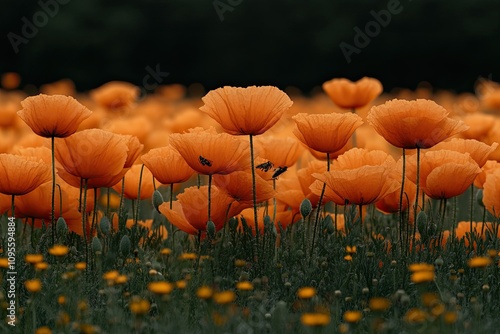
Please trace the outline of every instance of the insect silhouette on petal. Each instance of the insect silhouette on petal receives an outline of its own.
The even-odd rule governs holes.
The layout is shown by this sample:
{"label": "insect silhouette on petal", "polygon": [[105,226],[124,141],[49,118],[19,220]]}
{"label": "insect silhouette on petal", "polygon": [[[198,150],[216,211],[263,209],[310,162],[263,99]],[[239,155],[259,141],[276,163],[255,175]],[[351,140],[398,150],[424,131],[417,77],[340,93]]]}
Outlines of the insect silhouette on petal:
{"label": "insect silhouette on petal", "polygon": [[274,168],[274,172],[272,176],[273,179],[277,178],[277,177],[285,172],[286,172],[288,167],[286,166],[282,167],[279,167],[275,169]]}
{"label": "insect silhouette on petal", "polygon": [[262,171],[267,172],[273,167],[273,163],[270,161],[266,161],[268,162],[265,162],[256,166],[257,169],[261,169]]}
{"label": "insect silhouette on petal", "polygon": [[200,165],[211,167],[212,165],[212,161],[207,159],[200,155],[199,158],[199,162],[202,164]]}

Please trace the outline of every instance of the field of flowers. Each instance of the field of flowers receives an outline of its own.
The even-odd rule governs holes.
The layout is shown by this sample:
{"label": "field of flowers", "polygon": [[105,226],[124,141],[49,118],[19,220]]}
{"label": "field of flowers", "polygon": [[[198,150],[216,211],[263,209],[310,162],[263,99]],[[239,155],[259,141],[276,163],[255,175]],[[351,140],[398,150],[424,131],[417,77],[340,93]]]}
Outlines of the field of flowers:
{"label": "field of flowers", "polygon": [[307,97],[291,87],[285,92],[273,86],[223,87],[205,93],[200,86],[163,85],[150,94],[141,94],[140,88],[126,82],[110,82],[87,93],[77,93],[71,81],[64,80],[40,87],[36,95],[17,90],[18,75],[11,73],[3,74],[0,95],[0,305],[0,333],[475,333],[499,333],[500,323],[500,147],[500,84],[480,79],[475,94],[457,94],[423,88],[385,93],[379,80],[366,77],[356,82],[335,78],[322,84],[322,91]]}

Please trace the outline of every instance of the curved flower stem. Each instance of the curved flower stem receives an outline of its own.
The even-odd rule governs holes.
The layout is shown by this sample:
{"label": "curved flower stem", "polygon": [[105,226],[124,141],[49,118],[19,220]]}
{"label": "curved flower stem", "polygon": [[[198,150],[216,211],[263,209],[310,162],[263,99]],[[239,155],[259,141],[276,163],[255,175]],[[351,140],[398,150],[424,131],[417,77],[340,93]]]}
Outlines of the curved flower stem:
{"label": "curved flower stem", "polygon": [[212,178],[212,174],[209,174],[208,177],[208,213],[207,218],[208,216],[207,224],[210,220],[211,222],[211,188]]}
{"label": "curved flower stem", "polygon": [[[312,258],[312,256],[314,248],[316,233],[318,223],[321,211],[321,206],[326,188],[326,183],[323,183],[323,185],[318,204],[316,214],[314,227],[313,232],[313,239],[312,241],[310,254]],[[327,157],[327,172],[330,171],[330,153],[326,153]]]}
{"label": "curved flower stem", "polygon": [[51,136],[51,147],[52,177],[52,181],[51,202],[51,214],[52,236],[52,245],[54,245],[55,241],[55,235],[56,231],[55,226],[55,191],[56,183],[55,162],[55,155],[54,151],[55,147],[55,138]]}
{"label": "curved flower stem", "polygon": [[[255,249],[258,250],[259,243],[259,239],[258,216],[257,206],[256,189],[256,179],[254,161],[254,152],[253,139],[253,135],[249,134],[250,149],[250,153],[252,180],[252,185],[253,207],[254,214],[255,234]],[[256,262],[258,262],[258,254],[256,251],[255,255],[256,257]]]}
{"label": "curved flower stem", "polygon": [[120,220],[123,212],[124,199],[125,181],[125,176],[123,176],[122,180],[122,184],[120,197],[119,212],[119,218]]}
{"label": "curved flower stem", "polygon": [[84,248],[87,267],[89,266],[88,247],[87,242],[86,223],[87,193],[88,179],[83,179],[83,199],[82,220],[82,225],[84,241]]}
{"label": "curved flower stem", "polygon": [[[418,198],[419,198],[420,182],[420,149],[421,148],[417,147],[417,156],[416,177],[416,195],[415,197],[416,201],[414,205],[414,219],[413,230],[412,241],[412,245],[415,245],[416,239],[417,226],[416,222],[417,218]],[[417,247],[412,247],[412,250],[416,248]]]}
{"label": "curved flower stem", "polygon": [[[273,224],[276,221],[277,209],[276,207],[277,203],[276,197],[274,195],[273,200],[273,207],[274,205],[273,212]],[[277,191],[276,190],[276,180],[274,177],[273,182],[273,190]]]}
{"label": "curved flower stem", "polygon": [[473,221],[473,213],[474,205],[473,207],[474,193],[474,186],[475,185],[471,184],[470,189],[471,194],[470,195],[470,232],[472,236],[473,230],[473,225],[472,227]]}
{"label": "curved flower stem", "polygon": [[[404,242],[403,238],[404,220],[403,205],[404,191],[406,172],[406,152],[405,148],[403,148],[402,155],[402,178],[400,194],[399,205],[399,228],[400,250],[402,254],[403,252]],[[409,207],[409,202],[408,205]]]}
{"label": "curved flower stem", "polygon": [[145,165],[143,164],[141,168],[139,179],[138,189],[137,198],[137,206],[135,218],[134,224],[136,225],[139,219],[139,211],[141,198],[140,197],[141,192],[141,188],[143,172]]}
{"label": "curved flower stem", "polygon": [[445,215],[446,213],[447,199],[445,198],[442,199],[442,204],[443,208],[441,217],[440,222],[439,230],[438,243],[439,244],[435,246],[441,246],[442,238],[443,238],[444,226]]}

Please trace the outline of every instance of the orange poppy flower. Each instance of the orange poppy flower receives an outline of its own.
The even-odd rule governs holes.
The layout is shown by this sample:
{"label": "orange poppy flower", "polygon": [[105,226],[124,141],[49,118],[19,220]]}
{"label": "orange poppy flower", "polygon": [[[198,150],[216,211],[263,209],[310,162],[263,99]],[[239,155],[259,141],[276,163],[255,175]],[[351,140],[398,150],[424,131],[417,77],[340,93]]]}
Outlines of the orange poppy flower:
{"label": "orange poppy flower", "polygon": [[394,173],[395,161],[391,156],[382,151],[370,151],[363,149],[356,148],[350,150],[337,158],[332,165],[332,170],[321,174],[317,173],[312,176],[328,185],[337,196],[330,196],[333,201],[338,204],[344,205],[346,200],[352,204],[364,205],[374,203],[398,189],[398,183],[394,178]]}
{"label": "orange poppy flower", "polygon": [[137,99],[140,93],[139,88],[129,83],[125,82],[116,81],[112,81],[105,84],[96,89],[92,90],[90,93],[91,98],[101,106],[109,110],[118,110],[127,108],[133,105]]}
{"label": "orange poppy flower", "polygon": [[[330,202],[343,205],[345,204],[345,200],[335,192],[332,188],[328,187],[325,187],[325,189],[323,197],[322,204]],[[319,201],[319,197],[320,197],[323,190],[323,188],[324,182],[321,181],[317,179],[315,179],[313,183],[309,187],[311,194],[315,195],[314,197],[316,200],[316,206]],[[314,177],[313,175],[310,176]]]}
{"label": "orange poppy flower", "polygon": [[374,127],[377,132],[385,138],[388,142],[397,147],[409,149],[420,148],[429,148],[446,139],[469,128],[461,121],[454,120],[448,117],[448,111],[431,100],[419,99],[411,101],[394,99],[381,105],[372,107],[367,117],[368,122]]}
{"label": "orange poppy flower", "polygon": [[[199,231],[204,234],[206,230],[208,218],[208,186],[203,186],[199,188],[195,187],[187,188],[182,194],[177,195],[177,200],[172,203],[172,209],[169,209],[169,203],[165,202],[159,206],[159,211],[174,225],[185,232],[191,234],[198,234]],[[220,230],[224,226],[229,205],[233,202],[232,198],[228,196],[225,192],[220,190],[216,187],[212,186],[211,193],[211,220],[215,224],[216,230]]]}
{"label": "orange poppy flower", "polygon": [[212,90],[205,96],[201,99],[206,104],[199,109],[206,113],[220,124],[227,133],[234,135],[258,135],[265,132],[280,120],[285,111],[289,109],[293,103],[285,93],[277,88],[272,86],[251,86],[246,88],[225,86],[225,87]]}
{"label": "orange poppy flower", "polygon": [[256,138],[256,143],[259,148],[261,153],[259,155],[267,161],[271,161],[274,166],[287,167],[293,166],[297,161],[303,151],[303,148],[299,141],[291,137],[287,137],[261,136]]}
{"label": "orange poppy flower", "polygon": [[486,176],[486,180],[483,186],[483,202],[487,210],[496,217],[500,217],[500,171],[496,171]]}
{"label": "orange poppy flower", "polygon": [[119,174],[123,169],[128,156],[127,153],[129,151],[126,138],[100,129],[90,129],[78,132],[71,136],[63,139],[56,140],[55,151],[55,156],[66,172],[82,179],[102,178],[111,175]]}
{"label": "orange poppy flower", "polygon": [[311,174],[318,173],[322,173],[326,171],[327,167],[323,162],[319,161],[312,161],[305,167],[297,170],[297,177],[300,184],[300,188],[304,194],[304,198],[306,198],[310,200],[313,208],[317,207],[317,203],[319,202],[319,193],[315,194],[310,188],[313,183],[317,181]]}
{"label": "orange poppy flower", "polygon": [[464,122],[469,128],[460,134],[463,138],[468,139],[475,139],[481,141],[486,137],[490,131],[494,127],[496,118],[492,115],[480,114],[474,114],[470,115],[466,115],[463,119]]}
{"label": "orange poppy flower", "polygon": [[142,155],[141,159],[146,166],[157,180],[163,184],[167,184],[182,183],[186,181],[194,174],[194,170],[190,167],[178,152],[170,146],[150,150],[147,154]]}
{"label": "orange poppy flower", "polygon": [[108,123],[103,126],[102,129],[108,131],[118,134],[125,135],[129,135],[134,136],[138,138],[139,142],[144,142],[151,131],[153,127],[152,121],[144,115],[138,115],[128,118],[116,118],[112,120]]}
{"label": "orange poppy flower", "polygon": [[[280,230],[280,224],[283,229],[285,229],[290,225],[300,220],[301,218],[300,214],[294,214],[291,210],[286,210],[281,206],[277,206],[276,215],[276,219],[274,223],[277,232],[281,231]],[[264,218],[267,214],[271,216],[274,209],[274,205],[269,205],[266,211],[266,207],[258,207],[258,228],[261,235],[265,232],[264,223]],[[255,230],[254,215],[252,207],[242,211],[240,217],[244,219],[246,224],[251,230],[255,236]],[[239,230],[242,231],[243,227],[243,220],[240,220],[239,226]]]}
{"label": "orange poppy flower", "polygon": [[[301,204],[304,199],[309,199],[313,208],[317,206],[323,183],[319,183],[319,191],[316,193],[310,189],[311,185],[317,181],[312,175],[314,173],[322,173],[326,171],[326,164],[316,160],[311,162],[304,168],[299,169],[295,174],[292,170],[290,173],[283,174],[276,182],[276,186],[277,192],[275,196],[277,200],[295,213],[299,213]],[[329,188],[326,191],[324,202],[328,202]]]}
{"label": "orange poppy flower", "polygon": [[499,143],[493,143],[492,145],[488,145],[474,139],[470,139],[468,140],[455,138],[450,141],[442,142],[437,144],[430,149],[433,150],[447,150],[456,151],[462,153],[469,153],[472,159],[474,159],[479,166],[479,167],[483,167],[491,153],[497,149]]}
{"label": "orange poppy flower", "polygon": [[[392,193],[388,195],[379,201],[376,202],[376,208],[382,212],[387,213],[395,213],[399,212],[400,208],[400,200],[402,180],[402,158],[397,162],[393,177],[398,183],[398,189]],[[401,208],[403,211],[407,210],[410,206],[415,200],[416,191],[416,187],[415,183],[411,182],[409,178],[405,176],[405,191]]]}
{"label": "orange poppy flower", "polygon": [[493,85],[487,89],[484,90],[484,94],[481,94],[480,99],[481,104],[482,106],[485,110],[496,111],[500,111],[500,85],[496,84],[493,87]]}
{"label": "orange poppy flower", "polygon": [[490,160],[488,160],[481,168],[482,172],[478,175],[477,176],[474,181],[474,186],[475,186],[480,189],[483,189],[484,184],[486,180],[487,175],[493,173],[498,170],[500,170],[500,163],[496,161]]}
{"label": "orange poppy flower", "polygon": [[[107,187],[112,187],[122,180],[122,179],[129,169],[130,168],[124,168],[118,172],[118,174],[114,174],[107,175],[100,177],[96,177],[87,179],[87,189]],[[59,177],[70,185],[74,187],[79,188],[83,186],[82,179],[78,176],[69,173],[62,167],[57,167],[57,173]]]}
{"label": "orange poppy flower", "polygon": [[[124,180],[125,184],[123,188],[124,192],[124,197],[133,200],[139,199],[143,200],[151,197],[154,191],[153,176],[150,170],[145,166],[142,168],[144,166],[137,164],[131,167],[124,176]],[[121,181],[113,186],[113,189],[119,193],[122,193],[123,177]],[[140,198],[138,198],[139,182],[141,182],[140,194]],[[141,168],[142,170],[142,180],[141,177]]]}
{"label": "orange poppy flower", "polygon": [[[486,238],[486,233],[488,232],[494,235],[495,227],[491,222],[476,222],[472,221],[472,231],[475,235],[483,240],[487,239]],[[461,221],[460,223],[459,221],[455,230],[455,235],[458,240],[464,240],[466,246],[468,247],[470,238],[467,237],[467,234],[471,232],[471,221]],[[474,248],[475,250],[478,244],[474,241]],[[500,229],[497,236],[500,238]]]}
{"label": "orange poppy flower", "polygon": [[[249,208],[253,206],[252,177],[251,173],[248,171],[238,171],[225,175],[214,175],[213,180],[215,186],[224,191],[234,200],[229,211],[228,217],[232,217],[237,215],[244,209]],[[271,184],[260,177],[261,176],[256,175],[256,198],[257,204],[272,198],[276,193]]]}
{"label": "orange poppy flower", "polygon": [[47,95],[58,95],[75,96],[76,94],[76,90],[75,85],[73,81],[69,79],[62,79],[55,82],[50,83],[42,85],[40,88],[40,92]]}
{"label": "orange poppy flower", "polygon": [[8,128],[11,127],[15,127],[18,120],[17,114],[18,108],[18,102],[10,101],[5,101],[0,104],[0,127]]}
{"label": "orange poppy flower", "polygon": [[228,174],[238,170],[244,170],[248,168],[250,155],[248,142],[239,139],[225,133],[214,134],[213,129],[201,131],[196,130],[192,132],[181,134],[172,134],[170,137],[171,144],[181,155],[192,169],[201,174],[209,175],[218,174]]}
{"label": "orange poppy flower", "polygon": [[71,135],[77,131],[78,127],[82,121],[90,116],[92,112],[72,97],[60,95],[47,95],[41,94],[36,96],[32,96],[27,98],[21,102],[23,109],[17,113],[35,133],[43,137],[66,137]]}
{"label": "orange poppy flower", "polygon": [[138,159],[142,152],[144,147],[138,139],[137,137],[129,135],[122,135],[123,138],[128,148],[127,155],[127,157],[125,161],[124,168],[130,168]]}
{"label": "orange poppy flower", "polygon": [[349,170],[334,170],[320,174],[313,174],[317,179],[327,184],[343,201],[335,202],[340,205],[344,205],[346,200],[349,204],[364,205],[374,203],[395,191],[399,188],[396,180],[391,177],[392,170],[385,166],[367,166]]}
{"label": "orange poppy flower", "polygon": [[[52,220],[51,213],[52,208],[51,203],[51,197],[52,187],[50,182],[46,182],[28,194],[16,197],[15,201],[16,211],[16,216],[20,217],[35,218],[35,227],[42,227],[42,220],[47,222]],[[63,182],[57,181],[61,188],[61,193],[56,189],[55,196],[55,217],[63,217],[69,229],[82,235],[81,214],[78,210],[78,197],[74,195],[72,189],[76,189]],[[91,199],[93,195],[93,191],[89,190],[87,200]],[[60,207],[61,199],[62,201],[62,212]],[[90,211],[93,207],[89,207],[86,211]],[[62,199],[60,195],[62,192]]]}
{"label": "orange poppy flower", "polygon": [[[435,199],[450,198],[462,194],[473,182],[475,178],[481,171],[477,164],[468,153],[463,153],[447,150],[441,150],[437,151],[430,151],[426,152],[421,156],[420,167],[420,185],[425,194],[431,198]],[[407,176],[412,182],[416,183],[416,158],[414,154],[407,159]]]}
{"label": "orange poppy flower", "polygon": [[349,140],[354,131],[363,123],[361,117],[355,114],[350,113],[340,114],[336,113],[328,114],[307,114],[301,113],[292,117],[296,124],[297,128],[292,131],[298,139],[311,149],[324,153],[334,153],[340,150]]}
{"label": "orange poppy flower", "polygon": [[21,78],[19,74],[15,72],[7,72],[2,74],[1,81],[1,86],[5,89],[9,90],[18,88],[21,82]]}
{"label": "orange poppy flower", "polygon": [[342,108],[351,109],[359,108],[367,105],[382,93],[383,89],[382,85],[379,80],[367,77],[363,77],[363,78],[355,82],[349,80],[344,78],[337,78],[323,83],[322,88],[335,104]]}
{"label": "orange poppy flower", "polygon": [[0,154],[0,193],[8,195],[25,195],[51,179],[51,171],[50,166],[41,161],[34,161],[34,158],[29,158],[8,154]]}
{"label": "orange poppy flower", "polygon": [[0,193],[0,214],[4,214],[7,210],[11,208],[11,204],[12,198],[11,196]]}
{"label": "orange poppy flower", "polygon": [[51,150],[45,147],[28,147],[26,148],[22,147],[18,147],[12,150],[13,155],[14,154],[25,157],[30,157],[35,158],[36,162],[40,160],[49,165],[51,164]]}

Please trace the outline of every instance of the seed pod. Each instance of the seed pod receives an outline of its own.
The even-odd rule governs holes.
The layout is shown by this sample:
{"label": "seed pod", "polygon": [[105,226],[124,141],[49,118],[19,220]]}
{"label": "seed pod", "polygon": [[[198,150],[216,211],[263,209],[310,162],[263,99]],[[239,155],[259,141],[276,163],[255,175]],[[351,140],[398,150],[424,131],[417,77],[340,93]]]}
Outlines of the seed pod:
{"label": "seed pod", "polygon": [[162,194],[157,190],[155,190],[153,194],[152,199],[153,206],[159,213],[159,207],[164,201]]}
{"label": "seed pod", "polygon": [[124,235],[121,240],[120,242],[119,249],[123,257],[127,257],[130,254],[131,250],[131,243],[130,238],[126,235]]}
{"label": "seed pod", "polygon": [[303,200],[300,205],[300,212],[304,220],[307,216],[308,217],[312,210],[312,205],[309,199],[308,200],[307,198]]}
{"label": "seed pod", "polygon": [[111,225],[108,218],[105,216],[103,216],[99,224],[101,232],[105,235],[109,235],[111,231]]}
{"label": "seed pod", "polygon": [[58,234],[63,235],[67,233],[68,231],[67,223],[63,217],[59,217],[56,224],[56,229]]}
{"label": "seed pod", "polygon": [[97,236],[94,236],[92,240],[91,247],[93,253],[100,252],[102,252],[102,246],[101,242]]}
{"label": "seed pod", "polygon": [[207,228],[206,226],[207,233],[209,237],[209,238],[214,239],[216,234],[216,227],[213,221],[208,221],[207,224]]}

